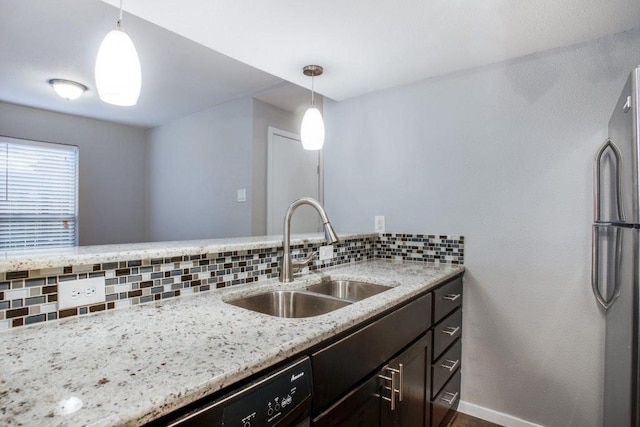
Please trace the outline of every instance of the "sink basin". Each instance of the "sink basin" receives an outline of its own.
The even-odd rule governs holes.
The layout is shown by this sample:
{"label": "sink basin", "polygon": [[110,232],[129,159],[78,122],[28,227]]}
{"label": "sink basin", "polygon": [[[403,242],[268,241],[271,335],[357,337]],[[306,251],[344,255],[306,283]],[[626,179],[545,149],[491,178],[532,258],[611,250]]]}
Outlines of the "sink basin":
{"label": "sink basin", "polygon": [[315,285],[310,286],[306,288],[308,291],[328,295],[346,300],[355,301],[359,301],[392,288],[390,287],[365,282],[349,280],[332,280],[330,281],[325,281]]}
{"label": "sink basin", "polygon": [[341,300],[325,296],[302,291],[274,291],[270,292],[242,298],[228,302],[228,304],[273,316],[285,318],[302,318],[315,316],[327,313],[349,305],[351,301]]}

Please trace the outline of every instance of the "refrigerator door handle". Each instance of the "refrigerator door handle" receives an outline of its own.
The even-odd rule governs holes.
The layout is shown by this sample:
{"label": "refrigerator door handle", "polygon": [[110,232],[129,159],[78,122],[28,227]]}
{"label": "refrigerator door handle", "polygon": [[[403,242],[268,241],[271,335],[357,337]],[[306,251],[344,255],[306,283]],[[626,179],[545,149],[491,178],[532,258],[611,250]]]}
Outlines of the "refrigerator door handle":
{"label": "refrigerator door handle", "polygon": [[607,139],[598,151],[594,161],[594,221],[597,222],[601,220],[600,215],[600,201],[601,179],[601,161],[604,154],[609,147],[613,153],[615,158],[616,178],[616,198],[618,222],[624,222],[625,218],[622,204],[621,189],[622,161],[620,151],[616,145],[611,139]]}
{"label": "refrigerator door handle", "polygon": [[600,256],[599,251],[600,240],[599,235],[599,228],[608,226],[600,224],[594,224],[592,228],[592,263],[591,274],[592,290],[597,302],[598,302],[606,312],[614,303],[620,294],[619,286],[620,282],[619,277],[622,247],[622,240],[620,230],[615,227],[615,236],[616,242],[614,266],[614,290],[610,299],[603,298],[599,285],[599,260]]}
{"label": "refrigerator door handle", "polygon": [[615,261],[614,284],[614,290],[612,295],[609,301],[609,307],[611,307],[619,296],[620,294],[620,276],[622,257],[622,228],[615,228],[616,249],[615,250]]}
{"label": "refrigerator door handle", "polygon": [[592,290],[596,300],[605,311],[609,309],[609,304],[606,300],[601,294],[598,281],[599,277],[599,229],[598,225],[594,224],[592,228],[592,259],[591,274]]}

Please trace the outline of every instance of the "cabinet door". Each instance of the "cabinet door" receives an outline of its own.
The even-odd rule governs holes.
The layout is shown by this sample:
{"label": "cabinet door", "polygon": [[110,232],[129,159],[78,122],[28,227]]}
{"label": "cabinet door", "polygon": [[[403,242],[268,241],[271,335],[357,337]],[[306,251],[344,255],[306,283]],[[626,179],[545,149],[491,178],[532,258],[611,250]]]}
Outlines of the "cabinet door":
{"label": "cabinet door", "polygon": [[396,395],[397,405],[394,412],[394,425],[404,427],[425,427],[429,425],[430,417],[430,383],[431,347],[431,332],[428,332],[390,362],[388,367],[396,370],[399,377],[398,388]]}
{"label": "cabinet door", "polygon": [[384,385],[384,381],[380,379],[381,373],[377,372],[366,381],[351,391],[345,396],[325,411],[313,419],[312,426],[317,427],[389,427],[393,426],[393,422],[392,415],[387,403],[381,398],[385,393],[383,389]]}
{"label": "cabinet door", "polygon": [[312,354],[313,376],[314,389],[312,411],[314,415],[321,411],[381,367],[388,360],[412,342],[429,328],[431,317],[431,293],[417,299],[330,345]]}

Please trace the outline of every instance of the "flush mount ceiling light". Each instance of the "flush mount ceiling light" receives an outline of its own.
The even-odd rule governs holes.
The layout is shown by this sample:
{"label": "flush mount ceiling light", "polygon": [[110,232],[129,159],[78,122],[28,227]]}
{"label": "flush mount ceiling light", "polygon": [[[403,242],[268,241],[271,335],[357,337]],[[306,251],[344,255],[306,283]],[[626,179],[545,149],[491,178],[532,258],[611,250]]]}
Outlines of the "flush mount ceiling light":
{"label": "flush mount ceiling light", "polygon": [[80,83],[73,81],[62,79],[52,79],[48,81],[58,95],[63,98],[67,100],[74,100],[80,97],[84,92],[88,90],[86,86]]}
{"label": "flush mount ceiling light", "polygon": [[324,143],[325,133],[323,118],[318,108],[314,104],[314,77],[319,76],[323,73],[323,67],[316,65],[308,65],[303,68],[303,74],[312,78],[311,93],[311,105],[304,114],[301,126],[301,141],[304,149],[309,150],[318,150],[322,148]]}
{"label": "flush mount ceiling light", "polygon": [[96,61],[95,72],[96,86],[100,99],[111,104],[121,106],[131,106],[136,104],[141,90],[141,69],[137,52],[130,37],[122,29],[122,18],[123,12],[121,0],[119,18],[115,29],[108,33],[100,46]]}

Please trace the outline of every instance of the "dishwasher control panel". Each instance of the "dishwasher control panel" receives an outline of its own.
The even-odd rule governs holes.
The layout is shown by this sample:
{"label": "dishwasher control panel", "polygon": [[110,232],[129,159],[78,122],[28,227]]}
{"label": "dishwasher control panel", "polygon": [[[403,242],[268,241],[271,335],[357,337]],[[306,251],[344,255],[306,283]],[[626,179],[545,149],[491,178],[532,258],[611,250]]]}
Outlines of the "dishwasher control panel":
{"label": "dishwasher control panel", "polygon": [[213,402],[203,406],[181,417],[172,423],[164,425],[175,426],[213,426],[236,427],[273,427],[286,420],[287,425],[309,415],[311,403],[312,389],[312,379],[311,362],[309,357],[304,357],[291,364],[264,376],[242,387]]}
{"label": "dishwasher control panel", "polygon": [[269,378],[258,382],[253,390],[246,396],[226,406],[223,411],[223,425],[235,427],[275,426],[301,404],[311,397],[311,366],[309,358],[303,363],[296,364],[278,372]]}

